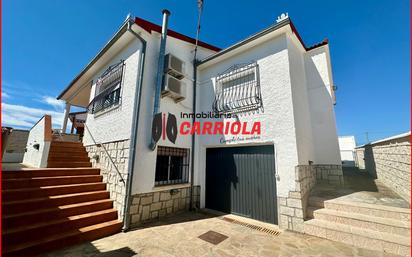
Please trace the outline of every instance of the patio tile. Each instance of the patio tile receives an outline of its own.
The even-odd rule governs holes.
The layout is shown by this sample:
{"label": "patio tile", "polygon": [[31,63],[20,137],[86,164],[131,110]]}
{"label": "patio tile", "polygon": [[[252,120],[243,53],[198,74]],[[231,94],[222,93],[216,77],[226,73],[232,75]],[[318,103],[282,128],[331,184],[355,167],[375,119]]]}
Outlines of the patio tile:
{"label": "patio tile", "polygon": [[[222,220],[221,217],[198,213],[182,213],[182,214],[140,227],[125,233],[121,233],[59,251],[47,254],[41,257],[108,257],[112,256],[121,257],[143,256],[170,257],[190,257],[223,257],[242,256],[247,257],[302,256],[365,257],[369,256],[380,257],[389,257],[393,255],[362,249],[336,242],[307,235],[284,231],[278,236],[268,234]],[[201,235],[211,230],[225,235],[229,237],[216,245],[209,243],[198,238]]]}

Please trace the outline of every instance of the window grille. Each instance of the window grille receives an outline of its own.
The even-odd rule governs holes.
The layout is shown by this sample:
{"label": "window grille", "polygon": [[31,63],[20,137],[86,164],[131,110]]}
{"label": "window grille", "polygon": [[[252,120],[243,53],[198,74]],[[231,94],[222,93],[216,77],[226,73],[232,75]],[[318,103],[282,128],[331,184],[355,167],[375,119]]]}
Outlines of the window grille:
{"label": "window grille", "polygon": [[260,86],[259,71],[258,63],[254,62],[253,63],[238,65],[234,65],[223,73],[217,76],[216,81],[215,99],[213,105],[213,110],[218,113],[236,113],[254,111],[263,109]]}
{"label": "window grille", "polygon": [[124,61],[120,61],[120,62],[111,66],[97,79],[96,86],[96,92],[99,92],[89,104],[87,109],[89,113],[96,113],[103,110],[116,105],[120,103],[120,98],[122,78],[123,77]]}
{"label": "window grille", "polygon": [[176,184],[187,183],[189,182],[189,149],[178,148],[158,146],[157,155],[155,181],[156,186]]}

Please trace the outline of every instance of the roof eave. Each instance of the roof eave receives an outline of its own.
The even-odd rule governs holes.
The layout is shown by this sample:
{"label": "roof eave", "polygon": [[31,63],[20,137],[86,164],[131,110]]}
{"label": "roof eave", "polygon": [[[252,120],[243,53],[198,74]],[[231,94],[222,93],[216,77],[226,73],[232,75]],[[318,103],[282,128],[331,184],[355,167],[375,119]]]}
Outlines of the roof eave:
{"label": "roof eave", "polygon": [[132,19],[128,19],[123,23],[119,29],[114,35],[106,44],[97,54],[82,70],[69,84],[59,95],[57,98],[59,100],[63,97],[66,92],[79,80],[91,67],[104,55],[116,41],[126,32],[128,27],[128,23],[133,21]]}
{"label": "roof eave", "polygon": [[242,46],[263,36],[276,30],[287,25],[291,22],[289,18],[286,19],[275,24],[247,38],[224,49],[219,52],[208,57],[198,63],[197,66],[201,66],[201,65],[225,54]]}
{"label": "roof eave", "polygon": [[198,63],[197,66],[201,66],[203,64],[223,55],[242,46],[263,36],[267,34],[277,30],[287,25],[290,25],[292,31],[296,36],[298,40],[306,51],[309,51],[329,44],[328,39],[325,39],[321,42],[312,46],[307,47],[298,32],[291,19],[287,18],[283,20],[247,38],[224,49],[219,52],[208,57]]}

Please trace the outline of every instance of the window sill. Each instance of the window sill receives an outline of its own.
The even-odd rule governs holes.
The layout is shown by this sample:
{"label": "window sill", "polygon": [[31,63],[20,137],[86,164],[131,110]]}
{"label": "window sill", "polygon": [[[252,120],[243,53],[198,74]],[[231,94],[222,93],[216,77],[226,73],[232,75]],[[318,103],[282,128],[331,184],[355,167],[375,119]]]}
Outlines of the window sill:
{"label": "window sill", "polygon": [[152,189],[153,192],[162,191],[170,190],[174,189],[178,189],[190,187],[192,185],[189,183],[185,183],[181,184],[165,185],[154,186]]}
{"label": "window sill", "polygon": [[118,104],[117,104],[113,106],[107,108],[99,111],[93,114],[94,115],[94,119],[95,118],[99,117],[103,115],[120,107],[120,103]]}

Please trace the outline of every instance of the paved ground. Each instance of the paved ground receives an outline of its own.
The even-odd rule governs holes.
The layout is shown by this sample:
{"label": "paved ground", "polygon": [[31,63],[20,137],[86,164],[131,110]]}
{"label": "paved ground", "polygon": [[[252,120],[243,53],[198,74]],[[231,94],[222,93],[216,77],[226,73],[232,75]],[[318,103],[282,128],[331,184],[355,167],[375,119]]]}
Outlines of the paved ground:
{"label": "paved ground", "polygon": [[371,204],[375,204],[403,208],[410,208],[409,203],[403,199],[376,179],[370,177],[367,173],[355,168],[344,168],[344,186],[337,186],[326,184],[317,184],[311,193],[311,196],[318,196],[324,198],[360,202]]}
{"label": "paved ground", "polygon": [[[138,229],[125,233],[121,233],[108,237],[42,256],[46,257],[126,257],[137,256],[170,257],[174,256],[183,257],[193,257],[197,256],[208,257],[253,256],[270,257],[308,256],[319,257],[347,257],[351,256],[388,257],[392,255],[366,250],[319,238],[290,232],[282,232],[277,236],[272,235],[223,220],[219,217],[200,213],[183,213],[178,216],[174,216]],[[198,238],[202,234],[211,230],[229,237],[217,245],[215,245]]]}

